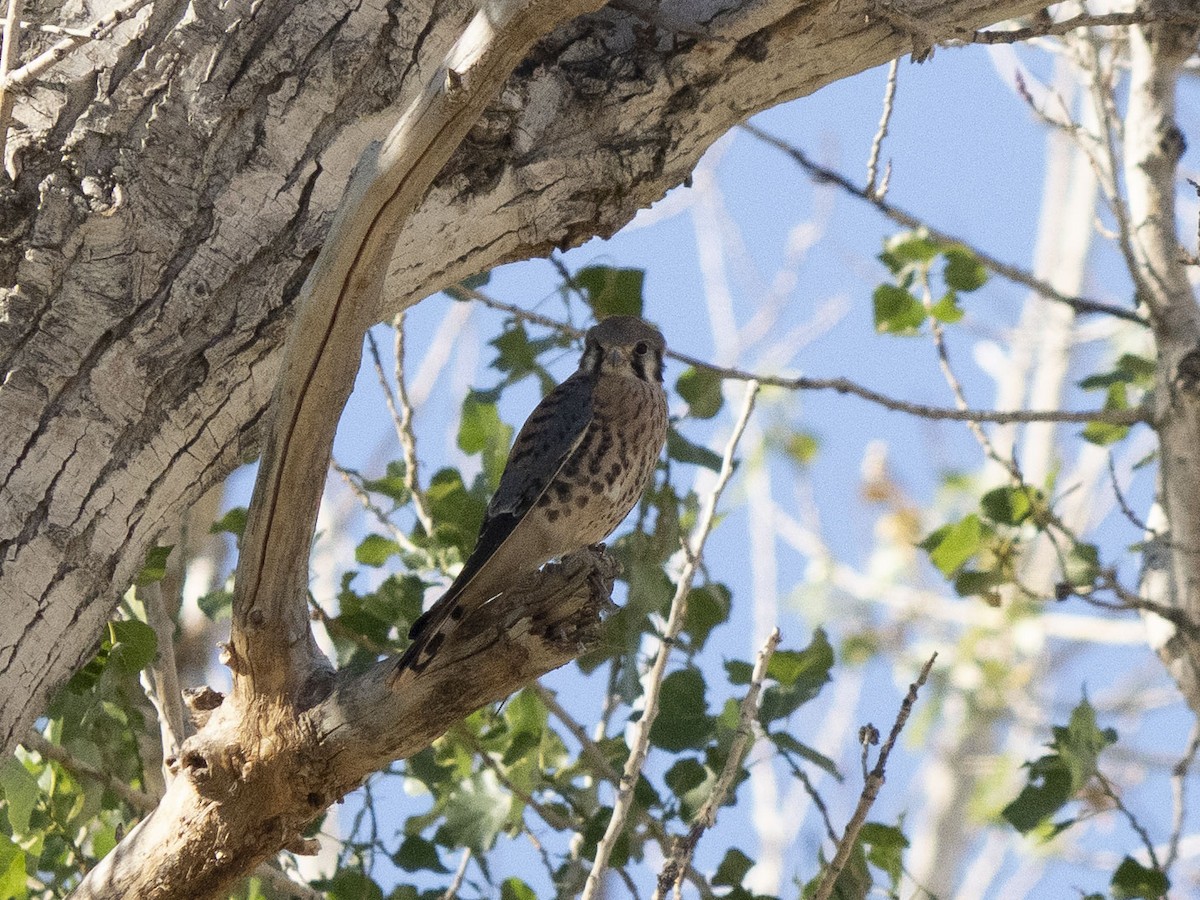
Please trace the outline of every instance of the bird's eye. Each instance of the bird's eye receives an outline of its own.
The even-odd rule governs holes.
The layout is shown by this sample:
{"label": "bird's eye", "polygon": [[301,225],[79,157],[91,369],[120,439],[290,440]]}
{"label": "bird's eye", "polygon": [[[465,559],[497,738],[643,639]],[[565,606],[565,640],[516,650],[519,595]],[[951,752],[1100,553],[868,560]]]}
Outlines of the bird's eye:
{"label": "bird's eye", "polygon": [[649,350],[649,345],[644,341],[638,341],[634,348],[635,353],[639,355],[645,355]]}

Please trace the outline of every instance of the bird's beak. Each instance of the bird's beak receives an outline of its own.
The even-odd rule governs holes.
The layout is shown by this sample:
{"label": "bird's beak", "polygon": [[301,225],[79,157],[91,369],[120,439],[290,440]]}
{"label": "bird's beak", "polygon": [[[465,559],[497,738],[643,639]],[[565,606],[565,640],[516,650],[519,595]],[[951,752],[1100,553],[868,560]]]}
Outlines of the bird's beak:
{"label": "bird's beak", "polygon": [[616,367],[622,362],[622,354],[619,348],[611,348],[606,355],[609,366]]}

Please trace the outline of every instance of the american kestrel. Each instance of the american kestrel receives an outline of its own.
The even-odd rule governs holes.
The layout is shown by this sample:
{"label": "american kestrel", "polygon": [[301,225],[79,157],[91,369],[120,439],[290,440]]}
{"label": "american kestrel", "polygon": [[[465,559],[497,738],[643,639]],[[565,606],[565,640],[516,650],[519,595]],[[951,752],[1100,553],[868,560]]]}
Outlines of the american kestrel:
{"label": "american kestrel", "polygon": [[635,316],[612,316],[588,330],[579,369],[542,399],[521,429],[512,448],[496,492],[487,507],[476,546],[446,593],[414,623],[409,633],[413,641],[397,663],[396,678],[406,670],[422,672],[463,617],[497,596],[515,581],[553,559],[602,541],[626,517],[649,483],[668,431],[667,399],[662,384],[665,341],[658,329]]}

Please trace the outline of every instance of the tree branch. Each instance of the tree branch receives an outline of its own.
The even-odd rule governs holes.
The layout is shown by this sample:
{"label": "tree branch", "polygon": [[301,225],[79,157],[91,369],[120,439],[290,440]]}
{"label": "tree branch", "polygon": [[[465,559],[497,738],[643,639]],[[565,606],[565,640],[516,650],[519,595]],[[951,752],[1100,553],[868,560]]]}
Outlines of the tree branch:
{"label": "tree branch", "polygon": [[[935,652],[922,668],[917,680],[911,684],[887,739],[880,749],[875,765],[866,778],[859,802],[838,846],[835,856],[827,868],[814,896],[814,900],[829,900],[838,879],[857,841],[858,835],[874,802],[885,781],[886,765],[891,751],[915,704],[919,690],[925,683],[938,654]],[[866,751],[864,743],[864,761]]]}
{"label": "tree branch", "polygon": [[754,723],[759,710],[759,697],[768,666],[780,640],[779,628],[774,628],[759,652],[752,674],[749,688],[740,706],[738,727],[721,773],[708,798],[696,816],[693,825],[685,839],[679,841],[659,876],[653,900],[662,900],[673,886],[677,889],[681,885],[686,869],[690,864],[697,844],[704,832],[715,825],[719,808],[724,804],[741,768],[741,762],[754,740]]}
{"label": "tree branch", "polygon": [[1047,298],[1070,306],[1081,314],[1100,313],[1143,324],[1145,320],[1135,311],[1092,299],[1064,295],[1048,283],[1020,268],[1004,262],[974,247],[967,241],[930,226],[912,214],[881,198],[875,198],[840,174],[813,161],[800,149],[748,123],[743,123],[741,128],[764,142],[782,151],[819,182],[832,184],[852,196],[869,203],[889,219],[907,228],[923,227],[936,242],[968,246],[981,264],[996,274],[1032,290]]}
{"label": "tree branch", "polygon": [[[668,349],[665,355],[688,365],[711,372],[725,379],[755,382],[763,386],[781,387],[790,390],[830,390],[859,397],[888,409],[932,420],[991,422],[1003,424],[1037,422],[1085,423],[1098,421],[1121,425],[1131,425],[1150,422],[1149,412],[1139,409],[1101,409],[1090,411],[1039,410],[992,410],[939,407],[896,399],[858,384],[844,377],[818,378],[803,376],[792,377],[754,373],[731,367],[719,366],[693,356]],[[479,291],[459,286],[447,292],[457,298],[469,297],[489,307],[507,312],[520,319],[553,329],[574,337],[582,337],[583,330],[546,316],[493,298]]]}
{"label": "tree branch", "polygon": [[963,33],[957,39],[968,44],[1008,44],[1022,42],[1041,37],[1064,35],[1072,31],[1083,28],[1114,27],[1125,27],[1159,22],[1179,24],[1200,24],[1200,18],[1177,10],[1162,13],[1146,8],[1127,13],[1083,14],[1065,20],[1040,23],[1036,25],[1008,30],[977,30]]}

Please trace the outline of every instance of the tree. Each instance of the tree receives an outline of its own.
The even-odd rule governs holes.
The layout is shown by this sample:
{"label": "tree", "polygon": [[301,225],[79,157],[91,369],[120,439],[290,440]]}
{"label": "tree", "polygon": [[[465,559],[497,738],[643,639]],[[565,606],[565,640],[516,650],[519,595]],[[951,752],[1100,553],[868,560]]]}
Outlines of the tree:
{"label": "tree", "polygon": [[[761,108],[913,49],[1034,8],[1028,4],[938,4],[915,16],[869,8],[795,10],[764,2],[683,23],[633,9],[605,10],[550,28],[579,9],[500,3],[458,41],[468,10],[232,9],[124,6],[80,48],[18,102],[9,148],[7,298],[5,407],[15,427],[6,433],[4,592],[20,626],[0,680],[6,749],[21,741],[50,692],[89,651],[156,534],[253,446],[278,372],[278,399],[244,546],[229,661],[240,677],[234,693],[178,761],[184,770],[152,821],[176,823],[233,784],[258,785],[239,798],[245,820],[229,802],[210,826],[240,821],[222,858],[208,858],[198,888],[194,863],[216,840],[199,828],[182,836],[194,848],[166,854],[152,824],[126,838],[128,848],[154,847],[152,858],[113,851],[88,890],[112,872],[156,879],[160,890],[217,890],[298,834],[307,820],[388,759],[418,751],[457,717],[574,655],[534,635],[529,669],[512,672],[408,733],[409,745],[382,742],[321,782],[329,789],[277,802],[295,763],[278,767],[263,748],[314,707],[387,709],[395,724],[430,706],[417,690],[397,707],[382,678],[332,681],[311,644],[303,599],[307,551],[334,420],[349,390],[365,326],[492,265],[609,232],[688,173],[702,149],[731,125]],[[1176,250],[1171,210],[1176,162],[1170,85],[1195,44],[1184,25],[1131,28],[1133,87],[1127,119],[1128,259],[1157,341],[1155,423],[1164,445],[1162,502],[1172,546],[1190,546],[1194,418],[1190,353],[1196,343],[1194,305]],[[937,565],[989,592],[1015,584],[1001,565],[962,572],[987,535],[1032,521],[1047,541],[1088,562],[1088,550],[1019,473],[972,523],[926,541]],[[1172,581],[1182,593],[1117,598],[1163,617],[1175,627],[1161,649],[1186,698],[1193,699],[1190,568],[1187,553],[1168,552]],[[582,558],[530,588],[530,609],[565,589],[589,610],[602,600],[586,577],[604,562]],[[897,286],[876,299],[881,323],[912,327],[911,281],[922,250],[918,240],[899,245],[919,256],[896,260]],[[1103,567],[1095,566],[1063,589],[1121,588]],[[391,132],[385,143],[349,171],[367,139]],[[299,309],[286,355],[279,351],[292,304]],[[1116,412],[1096,420],[1118,428],[1140,417]],[[176,865],[175,874],[148,866],[147,858]],[[952,252],[934,240],[929,260]],[[331,212],[350,178],[339,219]],[[33,83],[18,70],[9,88]],[[273,508],[297,515],[283,525]]]}

